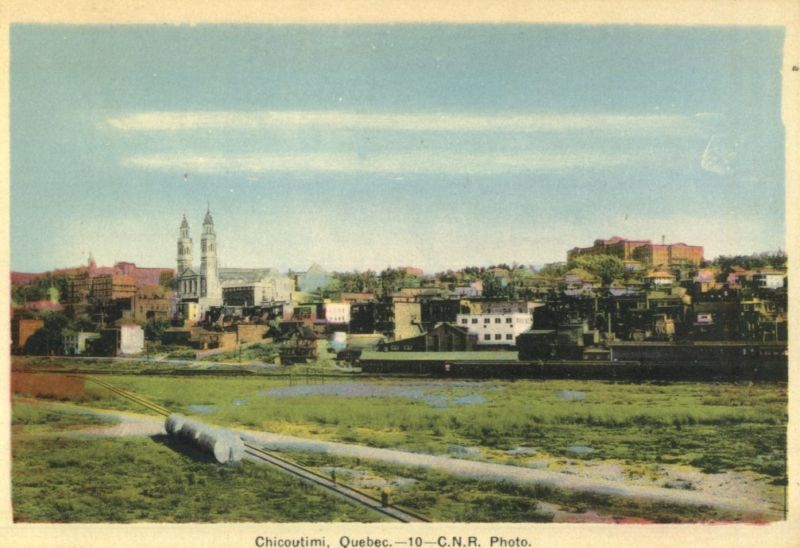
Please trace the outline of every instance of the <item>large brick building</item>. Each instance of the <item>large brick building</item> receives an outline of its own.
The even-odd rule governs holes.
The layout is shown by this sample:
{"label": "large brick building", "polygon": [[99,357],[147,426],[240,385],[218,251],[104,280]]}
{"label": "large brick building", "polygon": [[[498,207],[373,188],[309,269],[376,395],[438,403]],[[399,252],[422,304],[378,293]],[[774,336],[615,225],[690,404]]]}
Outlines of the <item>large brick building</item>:
{"label": "large brick building", "polygon": [[137,290],[133,304],[133,320],[140,322],[145,322],[151,320],[155,320],[168,321],[172,315],[173,301],[174,295],[172,291],[160,285],[145,285]]}
{"label": "large brick building", "polygon": [[12,342],[11,349],[12,353],[21,353],[24,349],[27,340],[40,329],[44,328],[44,322],[42,319],[22,318],[12,318],[11,327]]}
{"label": "large brick building", "polygon": [[648,240],[631,240],[614,236],[609,239],[599,239],[595,241],[593,246],[584,248],[576,247],[568,251],[567,256],[568,260],[584,255],[609,255],[617,257],[624,261],[635,260],[647,265],[664,266],[692,265],[697,266],[703,261],[703,246],[689,245],[683,243],[663,244],[655,244]]}
{"label": "large brick building", "polygon": [[11,272],[11,283],[15,286],[28,285],[48,275],[55,277],[81,277],[92,278],[103,275],[130,276],[138,286],[161,284],[163,280],[173,278],[174,271],[169,268],[138,267],[135,263],[120,261],[109,267],[97,265],[95,259],[90,255],[86,266],[58,269],[48,272],[32,273]]}
{"label": "large brick building", "polygon": [[130,276],[110,274],[103,274],[92,277],[87,271],[70,278],[67,288],[66,303],[75,313],[85,313],[92,306],[100,306],[119,305],[122,310],[133,310],[133,300],[137,292],[136,280]]}

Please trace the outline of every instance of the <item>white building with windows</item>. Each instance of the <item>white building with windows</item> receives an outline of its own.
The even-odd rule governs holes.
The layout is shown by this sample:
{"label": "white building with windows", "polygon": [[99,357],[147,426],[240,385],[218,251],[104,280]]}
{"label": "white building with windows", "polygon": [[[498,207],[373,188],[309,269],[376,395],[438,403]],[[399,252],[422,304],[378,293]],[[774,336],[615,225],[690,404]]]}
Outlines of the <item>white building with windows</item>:
{"label": "white building with windows", "polygon": [[533,315],[529,312],[513,311],[515,312],[496,312],[469,314],[458,314],[456,320],[458,326],[467,329],[469,334],[477,335],[477,345],[506,346],[514,346],[518,335],[531,329],[533,324]]}
{"label": "white building with windows", "polygon": [[[229,275],[226,269],[221,269],[220,277],[224,280],[222,284],[223,302],[225,306],[260,306],[281,303],[290,303],[295,286],[293,279],[286,276],[282,276],[263,270],[267,272],[256,282],[248,282],[246,278],[239,277],[229,280],[225,279]],[[233,275],[241,274],[238,270]]]}
{"label": "white building with windows", "polygon": [[86,341],[100,338],[100,334],[92,332],[79,332],[65,331],[62,335],[63,347],[65,355],[80,355],[86,353]]}
{"label": "white building with windows", "polygon": [[144,349],[145,340],[144,339],[144,332],[141,326],[134,324],[125,324],[120,326],[120,334],[118,354],[140,354]]}
{"label": "white building with windows", "polygon": [[325,303],[324,307],[325,317],[328,324],[350,324],[350,303]]}
{"label": "white building with windows", "polygon": [[784,282],[786,278],[786,274],[784,272],[768,270],[764,270],[756,272],[752,276],[752,282],[755,287],[770,289],[779,289],[784,287]]}

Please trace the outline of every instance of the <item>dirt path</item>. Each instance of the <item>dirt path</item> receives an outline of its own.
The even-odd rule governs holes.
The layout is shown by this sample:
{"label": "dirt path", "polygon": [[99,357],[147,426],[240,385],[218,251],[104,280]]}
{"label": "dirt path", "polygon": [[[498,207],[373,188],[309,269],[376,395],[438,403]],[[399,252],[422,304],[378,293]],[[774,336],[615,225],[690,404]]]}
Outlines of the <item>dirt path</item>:
{"label": "dirt path", "polygon": [[627,484],[622,482],[580,476],[569,473],[532,469],[509,465],[467,460],[442,456],[422,454],[390,449],[373,448],[334,442],[320,441],[262,432],[242,431],[246,440],[262,444],[266,449],[315,452],[339,456],[373,460],[404,466],[415,466],[429,468],[473,479],[511,482],[523,485],[544,485],[559,489],[608,495],[645,501],[694,506],[707,506],[745,515],[749,518],[769,519],[774,520],[782,517],[782,511],[771,507],[763,501],[744,498],[722,497],[706,492]]}
{"label": "dirt path", "polygon": [[[634,484],[627,482],[578,475],[575,470],[553,471],[409,452],[400,450],[375,448],[335,442],[321,441],[259,431],[239,430],[245,440],[271,450],[314,452],[338,456],[373,460],[397,465],[428,468],[473,479],[511,482],[523,485],[543,485],[558,489],[607,495],[645,501],[681,505],[706,506],[744,515],[750,519],[782,519],[782,511],[761,498],[737,494],[736,489],[727,489],[722,497],[718,491],[687,490]],[[164,433],[163,420],[152,416],[118,411],[99,410],[65,404],[52,404],[53,407],[64,407],[118,420],[118,425],[94,427],[73,432],[77,435],[108,436],[148,436]]]}
{"label": "dirt path", "polygon": [[46,402],[31,398],[15,397],[15,401],[28,404],[45,406],[56,410],[60,409],[71,412],[90,415],[112,421],[114,424],[104,425],[96,425],[78,430],[71,430],[58,435],[105,436],[117,437],[128,436],[151,436],[161,434],[165,434],[164,423],[163,419],[154,416],[122,411],[106,410],[59,402]]}

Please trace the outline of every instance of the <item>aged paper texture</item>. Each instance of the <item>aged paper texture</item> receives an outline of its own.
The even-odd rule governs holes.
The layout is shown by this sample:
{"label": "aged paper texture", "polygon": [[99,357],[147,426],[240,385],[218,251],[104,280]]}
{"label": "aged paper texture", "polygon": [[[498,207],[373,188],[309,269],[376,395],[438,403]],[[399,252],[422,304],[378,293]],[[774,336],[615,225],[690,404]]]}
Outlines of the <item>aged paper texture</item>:
{"label": "aged paper texture", "polygon": [[[580,523],[252,523],[205,523],[202,514],[186,523],[26,523],[13,520],[11,397],[2,405],[2,546],[265,546],[266,539],[326,538],[327,548],[390,548],[377,542],[388,538],[397,547],[489,548],[561,546],[798,546],[798,431],[797,426],[798,300],[798,106],[800,102],[800,6],[790,0],[602,1],[325,2],[317,4],[286,1],[48,2],[9,1],[2,6],[3,133],[0,166],[4,285],[15,272],[42,272],[86,262],[139,261],[147,266],[171,266],[181,215],[188,217],[198,243],[202,215],[217,217],[221,266],[297,268],[318,262],[336,273],[417,264],[428,272],[517,261],[542,267],[565,258],[568,249],[613,235],[658,239],[706,245],[707,257],[777,250],[788,255],[788,416],[785,517],[739,523]],[[11,348],[3,345],[2,389],[11,393]],[[606,66],[598,51],[617,51],[616,64]],[[183,314],[200,314],[205,301],[193,300]],[[0,303],[12,310],[11,287],[5,284]],[[466,456],[474,448],[450,445],[451,455]],[[38,496],[45,500],[60,493],[43,484]],[[2,323],[4,341],[12,342],[10,318]],[[255,252],[267,254],[267,265],[245,258]],[[574,454],[594,449],[575,439]],[[561,398],[583,398],[585,393],[564,390]],[[697,161],[680,169],[680,159],[693,154]],[[212,282],[196,277],[211,297]],[[78,118],[90,133],[71,129]],[[680,478],[674,491],[690,491]],[[339,47],[329,55],[319,43]]]}

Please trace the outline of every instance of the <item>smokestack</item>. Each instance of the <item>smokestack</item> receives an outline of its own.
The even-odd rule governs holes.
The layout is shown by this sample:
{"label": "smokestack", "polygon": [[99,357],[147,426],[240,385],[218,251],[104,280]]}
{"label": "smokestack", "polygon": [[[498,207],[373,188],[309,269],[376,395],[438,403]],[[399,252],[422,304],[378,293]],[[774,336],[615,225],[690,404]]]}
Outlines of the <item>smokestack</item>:
{"label": "smokestack", "polygon": [[666,244],[665,243],[665,235],[662,234],[662,245]]}

